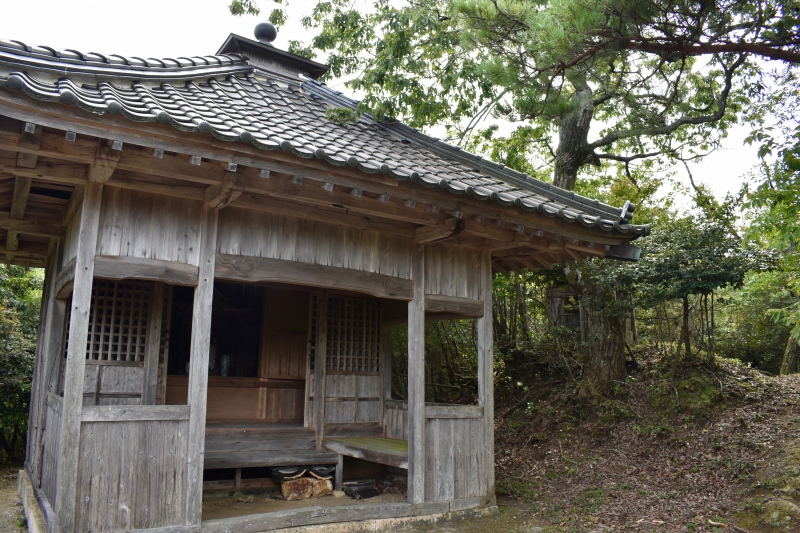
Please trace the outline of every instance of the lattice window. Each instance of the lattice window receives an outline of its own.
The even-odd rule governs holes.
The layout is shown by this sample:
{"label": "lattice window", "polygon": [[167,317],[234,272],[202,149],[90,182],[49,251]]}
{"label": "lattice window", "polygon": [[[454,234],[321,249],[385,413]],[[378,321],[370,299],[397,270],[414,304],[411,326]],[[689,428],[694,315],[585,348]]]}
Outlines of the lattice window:
{"label": "lattice window", "polygon": [[147,320],[150,304],[152,282],[127,280],[104,280],[96,279],[93,284],[87,342],[87,359],[119,361],[143,361],[146,347]]}
{"label": "lattice window", "polygon": [[375,373],[379,372],[380,350],[380,304],[378,300],[335,296],[328,299],[327,339],[326,367],[327,371],[356,372]]}

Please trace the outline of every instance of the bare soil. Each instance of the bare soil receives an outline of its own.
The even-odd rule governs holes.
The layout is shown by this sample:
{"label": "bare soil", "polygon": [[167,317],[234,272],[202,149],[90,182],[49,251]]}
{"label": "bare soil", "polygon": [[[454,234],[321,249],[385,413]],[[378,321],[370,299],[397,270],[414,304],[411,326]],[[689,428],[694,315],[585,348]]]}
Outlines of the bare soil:
{"label": "bare soil", "polygon": [[28,529],[24,525],[24,517],[22,510],[21,502],[16,492],[17,480],[17,474],[20,466],[3,466],[0,470],[0,532],[7,533],[17,533],[26,531]]}

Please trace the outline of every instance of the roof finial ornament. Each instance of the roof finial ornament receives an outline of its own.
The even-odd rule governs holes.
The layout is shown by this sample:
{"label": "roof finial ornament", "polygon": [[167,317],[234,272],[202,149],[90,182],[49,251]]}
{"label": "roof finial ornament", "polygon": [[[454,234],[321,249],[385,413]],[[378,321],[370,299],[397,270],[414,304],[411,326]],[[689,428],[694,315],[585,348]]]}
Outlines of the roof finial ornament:
{"label": "roof finial ornament", "polygon": [[257,40],[261,43],[269,46],[273,46],[272,43],[277,37],[277,30],[274,25],[268,22],[264,22],[257,24],[254,30],[254,34]]}

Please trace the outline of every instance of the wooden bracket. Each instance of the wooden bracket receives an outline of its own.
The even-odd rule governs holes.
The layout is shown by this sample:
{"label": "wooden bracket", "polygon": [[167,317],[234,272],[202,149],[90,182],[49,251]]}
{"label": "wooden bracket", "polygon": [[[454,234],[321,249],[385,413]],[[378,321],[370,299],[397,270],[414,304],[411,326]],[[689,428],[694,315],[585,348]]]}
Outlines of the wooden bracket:
{"label": "wooden bracket", "polygon": [[414,244],[429,244],[443,240],[459,235],[465,228],[465,223],[463,219],[453,217],[446,220],[443,225],[424,226],[416,229],[415,231]]}
{"label": "wooden bracket", "polygon": [[99,140],[95,160],[90,166],[88,174],[88,180],[93,182],[102,183],[106,183],[116,169],[119,160],[122,152],[121,150],[116,150],[112,148],[112,142],[107,140]]}
{"label": "wooden bracket", "polygon": [[239,184],[238,175],[233,172],[226,172],[221,183],[210,186],[206,189],[205,196],[205,204],[210,207],[216,209],[220,209],[228,205],[239,198],[243,191],[243,187]]}

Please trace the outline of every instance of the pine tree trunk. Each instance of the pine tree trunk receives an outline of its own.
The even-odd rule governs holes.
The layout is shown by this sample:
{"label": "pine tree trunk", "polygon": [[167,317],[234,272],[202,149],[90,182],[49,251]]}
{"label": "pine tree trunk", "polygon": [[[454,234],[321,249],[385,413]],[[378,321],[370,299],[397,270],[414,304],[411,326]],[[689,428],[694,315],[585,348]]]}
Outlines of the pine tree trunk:
{"label": "pine tree trunk", "polygon": [[794,373],[797,373],[799,369],[798,366],[799,352],[797,339],[796,339],[790,335],[786,347],[781,366],[780,373],[782,375]]}
{"label": "pine tree trunk", "polygon": [[586,149],[589,130],[594,111],[592,90],[584,78],[571,76],[570,81],[575,90],[573,97],[573,109],[559,120],[559,142],[557,147],[554,168],[554,185],[563,189],[570,191],[574,190],[578,172],[583,165],[592,161],[591,153]]}

